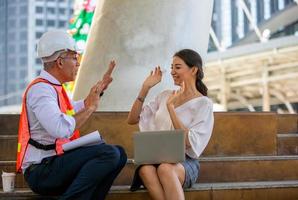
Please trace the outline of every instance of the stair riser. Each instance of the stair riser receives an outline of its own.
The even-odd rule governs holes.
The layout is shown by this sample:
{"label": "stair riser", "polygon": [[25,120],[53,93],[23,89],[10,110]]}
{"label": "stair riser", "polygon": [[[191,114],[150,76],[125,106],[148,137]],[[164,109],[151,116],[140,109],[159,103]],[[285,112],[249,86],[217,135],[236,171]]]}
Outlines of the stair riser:
{"label": "stair riser", "polygon": [[278,155],[298,155],[298,137],[279,137],[278,140]]}
{"label": "stair riser", "polygon": [[276,125],[276,115],[272,113],[241,114],[236,113],[232,114],[227,114],[221,113],[215,116],[215,121],[213,133],[210,141],[207,147],[203,153],[203,156],[222,156],[255,155],[276,155]]}
{"label": "stair riser", "polygon": [[283,114],[281,115],[277,115],[277,120],[278,124],[277,128],[278,128],[277,130],[279,134],[288,133],[297,133],[298,131],[298,115],[288,114]]}
{"label": "stair riser", "polygon": [[[280,160],[258,161],[201,161],[200,164],[201,167],[198,182],[202,183],[217,182],[232,182],[255,181],[265,181],[288,180],[296,180],[298,176],[298,160]],[[131,164],[127,164],[115,181],[113,185],[130,185],[132,180],[135,168],[135,165]],[[26,186],[26,185],[21,174],[17,174],[16,187],[21,188]],[[15,170],[15,166],[11,164],[3,164],[0,169],[6,171],[10,172]]]}
{"label": "stair riser", "polygon": [[0,114],[0,127],[1,127],[0,131],[0,135],[15,134],[17,134],[19,125],[19,115],[17,114]]}
{"label": "stair riser", "polygon": [[[276,113],[247,113],[243,114],[235,113],[215,113],[215,124],[211,139],[203,154],[206,156],[225,156],[248,155],[277,155],[276,144],[276,129]],[[125,147],[129,157],[132,157],[133,153],[133,132],[137,130],[137,126],[130,126],[126,124],[126,119],[127,115],[124,113],[117,113],[113,115],[109,114],[95,113],[81,129],[84,134],[98,129],[108,143],[119,144]]]}
{"label": "stair riser", "polygon": [[298,176],[298,160],[265,160],[261,161],[243,161],[209,162],[201,162],[201,166],[200,175],[198,182],[202,183],[215,182],[231,182],[254,181],[263,181],[286,180],[297,180]]}
{"label": "stair riser", "polygon": [[0,137],[0,161],[14,161],[16,160],[17,148],[17,135],[15,135],[15,137],[4,138]]}
{"label": "stair riser", "polygon": [[[277,145],[276,136],[277,132],[276,115],[273,113],[247,113],[243,114],[233,113],[215,113],[215,125],[211,139],[203,154],[205,156],[229,156],[252,155],[277,155],[276,143]],[[118,144],[124,147],[129,157],[133,157],[133,133],[138,130],[137,125],[133,126],[127,125],[126,121],[127,113],[95,113],[81,129],[82,135],[98,129],[106,141],[111,144]],[[9,148],[4,151],[0,156],[4,160],[15,160],[15,153],[11,152],[7,154],[4,152],[12,151],[16,151],[16,145],[10,140]],[[2,120],[6,121],[4,116],[0,116],[0,122]],[[13,131],[17,132],[13,128],[11,134]]]}

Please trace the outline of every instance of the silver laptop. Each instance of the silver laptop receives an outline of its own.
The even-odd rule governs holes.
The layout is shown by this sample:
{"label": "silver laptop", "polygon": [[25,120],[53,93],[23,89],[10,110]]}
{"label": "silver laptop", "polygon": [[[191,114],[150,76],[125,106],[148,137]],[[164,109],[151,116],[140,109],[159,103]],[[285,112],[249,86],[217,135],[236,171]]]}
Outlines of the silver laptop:
{"label": "silver laptop", "polygon": [[137,132],[134,135],[134,162],[137,164],[150,164],[171,163],[176,163],[181,162],[185,160],[185,148],[184,135],[183,130],[171,130],[167,131],[159,131]]}

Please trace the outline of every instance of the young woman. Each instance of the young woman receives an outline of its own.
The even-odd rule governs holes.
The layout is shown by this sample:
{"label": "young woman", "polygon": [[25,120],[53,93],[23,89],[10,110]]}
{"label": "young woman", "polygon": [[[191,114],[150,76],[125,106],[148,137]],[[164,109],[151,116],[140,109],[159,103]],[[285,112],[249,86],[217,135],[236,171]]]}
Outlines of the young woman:
{"label": "young woman", "polygon": [[143,84],[138,96],[132,107],[128,117],[128,124],[134,124],[139,123],[139,127],[141,131],[183,129],[185,134],[186,158],[184,162],[175,164],[165,163],[157,165],[143,165],[138,168],[135,175],[131,190],[136,190],[142,183],[147,188],[150,195],[154,200],[161,200],[166,199],[170,200],[179,199],[184,199],[184,195],[183,188],[189,188],[196,182],[199,172],[199,163],[197,159],[201,154],[207,145],[212,133],[214,119],[213,116],[213,103],[207,96],[207,88],[202,81],[204,75],[202,67],[202,59],[198,53],[190,49],[184,49],[174,54],[172,63],[171,72],[175,85],[181,86],[178,91],[173,91],[167,90],[157,95],[154,101],[143,107],[144,100],[150,89],[161,81],[162,77],[162,73],[159,66],[154,69],[146,79]]}

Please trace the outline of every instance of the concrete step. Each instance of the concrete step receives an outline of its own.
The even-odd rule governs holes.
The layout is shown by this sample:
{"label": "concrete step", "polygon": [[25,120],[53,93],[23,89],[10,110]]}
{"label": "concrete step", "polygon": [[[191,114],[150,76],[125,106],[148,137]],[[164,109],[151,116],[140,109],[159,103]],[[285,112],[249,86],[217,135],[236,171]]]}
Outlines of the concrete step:
{"label": "concrete step", "polygon": [[[293,181],[255,182],[222,183],[218,183],[196,184],[191,188],[185,190],[185,199],[190,200],[228,200],[232,199],[251,200],[259,199],[272,200],[297,200],[298,194],[298,179]],[[147,190],[140,190],[136,192],[129,192],[129,186],[113,186],[110,191],[106,199],[109,200],[150,200]],[[29,199],[27,200],[36,199],[44,199],[47,197],[42,197],[34,193],[28,189],[18,189],[14,192],[10,193],[6,193],[0,192],[0,199]],[[52,197],[52,199],[58,199],[58,197]]]}
{"label": "concrete step", "polygon": [[19,125],[19,114],[0,114],[0,127],[1,127],[0,131],[0,135],[17,134]]}
{"label": "concrete step", "polygon": [[[294,180],[298,179],[298,156],[252,156],[248,157],[204,157],[200,158],[200,175],[198,182],[202,183],[217,182],[232,182],[255,181],[265,181],[288,180]],[[133,177],[134,171],[136,167],[130,159],[115,181],[113,185],[130,185]],[[15,161],[2,161],[0,164],[0,170],[10,172],[15,171]],[[22,188],[27,187],[22,174],[17,174],[16,183],[16,188]],[[1,182],[0,186],[2,186]]]}
{"label": "concrete step", "polygon": [[[211,139],[203,154],[205,156],[230,156],[273,155],[277,155],[277,131],[276,114],[268,112],[264,113],[215,113],[215,125]],[[82,135],[89,133],[95,130],[99,130],[105,140],[111,144],[118,144],[124,147],[129,157],[133,157],[133,133],[138,130],[137,126],[131,126],[126,123],[127,112],[98,112],[93,114],[87,122],[81,129]],[[10,120],[15,121],[18,119],[17,115],[5,116],[0,115],[0,125],[4,126],[1,134],[2,136],[2,142],[7,143],[3,145],[4,152],[10,152],[0,155],[1,160],[14,160],[15,158],[16,145],[13,140],[16,140],[17,130],[15,122],[13,126],[7,121]],[[5,121],[8,125],[3,125]]]}
{"label": "concrete step", "polygon": [[298,155],[298,133],[290,133],[288,134],[279,134],[277,135],[278,149],[278,155]]}
{"label": "concrete step", "polygon": [[16,135],[0,135],[0,161],[3,161],[16,160],[17,148],[17,140],[18,136]]}
{"label": "concrete step", "polygon": [[298,133],[298,115],[296,114],[278,114],[277,117],[277,124],[278,122],[277,130],[279,134],[296,133]]}

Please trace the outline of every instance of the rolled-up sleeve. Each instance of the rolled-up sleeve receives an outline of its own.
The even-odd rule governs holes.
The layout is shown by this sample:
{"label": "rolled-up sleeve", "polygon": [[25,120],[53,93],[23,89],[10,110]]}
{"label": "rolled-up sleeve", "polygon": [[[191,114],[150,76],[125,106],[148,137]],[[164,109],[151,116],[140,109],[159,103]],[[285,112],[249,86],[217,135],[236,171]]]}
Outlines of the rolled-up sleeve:
{"label": "rolled-up sleeve", "polygon": [[52,136],[56,138],[66,138],[71,137],[74,131],[76,123],[74,118],[63,113],[61,111],[58,104],[57,97],[57,93],[54,88],[50,85],[45,83],[37,83],[30,88],[27,95],[27,106],[29,106],[44,129]]}
{"label": "rolled-up sleeve", "polygon": [[196,113],[192,122],[189,128],[188,137],[191,146],[188,150],[187,148],[187,153],[190,157],[194,158],[198,158],[200,156],[207,145],[211,136],[213,128],[213,124],[214,122],[212,102],[207,100],[205,101],[200,104],[199,104],[197,108],[194,112]]}
{"label": "rolled-up sleeve", "polygon": [[84,108],[85,108],[84,101],[85,100],[81,100],[77,101],[72,101],[72,104],[74,108],[75,112],[78,112]]}

